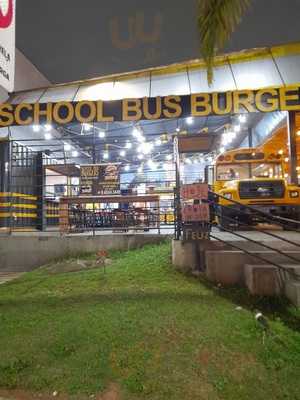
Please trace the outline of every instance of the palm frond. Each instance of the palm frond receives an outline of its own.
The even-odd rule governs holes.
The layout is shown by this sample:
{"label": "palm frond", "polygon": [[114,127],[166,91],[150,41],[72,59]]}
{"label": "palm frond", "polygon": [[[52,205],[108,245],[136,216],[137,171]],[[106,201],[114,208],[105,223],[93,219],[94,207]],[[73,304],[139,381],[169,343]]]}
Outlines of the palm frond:
{"label": "palm frond", "polygon": [[207,65],[207,76],[208,82],[211,86],[213,79],[213,73],[214,59],[218,51],[222,50],[244,15],[252,0],[199,0],[198,19],[198,25],[200,40],[201,53]]}

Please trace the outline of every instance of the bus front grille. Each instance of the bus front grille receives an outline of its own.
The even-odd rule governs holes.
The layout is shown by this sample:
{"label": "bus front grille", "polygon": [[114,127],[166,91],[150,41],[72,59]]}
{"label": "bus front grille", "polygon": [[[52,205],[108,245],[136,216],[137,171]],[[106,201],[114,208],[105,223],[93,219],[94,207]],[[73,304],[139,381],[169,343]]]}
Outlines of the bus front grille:
{"label": "bus front grille", "polygon": [[267,181],[243,181],[239,183],[239,195],[241,199],[274,199],[283,198],[285,189],[283,180],[273,180]]}

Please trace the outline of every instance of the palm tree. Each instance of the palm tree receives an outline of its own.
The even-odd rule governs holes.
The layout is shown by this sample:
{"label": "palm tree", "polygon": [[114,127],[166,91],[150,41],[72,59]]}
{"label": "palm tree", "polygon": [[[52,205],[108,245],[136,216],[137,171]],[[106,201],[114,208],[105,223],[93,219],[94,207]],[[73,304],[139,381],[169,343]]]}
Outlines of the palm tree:
{"label": "palm tree", "polygon": [[213,80],[213,72],[214,60],[217,53],[222,50],[228,41],[250,5],[251,0],[199,0],[198,19],[198,26],[200,39],[201,53],[207,66],[207,75],[208,83],[211,84]]}

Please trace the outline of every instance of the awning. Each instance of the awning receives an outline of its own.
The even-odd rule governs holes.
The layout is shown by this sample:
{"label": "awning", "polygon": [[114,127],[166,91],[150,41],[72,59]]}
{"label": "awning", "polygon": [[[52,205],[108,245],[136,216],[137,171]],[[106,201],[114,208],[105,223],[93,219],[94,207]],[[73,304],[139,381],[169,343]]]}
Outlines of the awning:
{"label": "awning", "polygon": [[214,82],[210,87],[207,82],[205,63],[201,60],[195,60],[123,74],[111,75],[85,81],[81,81],[41,88],[34,90],[13,93],[10,99],[11,104],[28,103],[42,103],[66,101],[99,100],[120,100],[126,98],[136,98],[175,95],[188,95],[192,93],[217,92],[251,89],[252,90],[273,87],[287,86],[299,84],[300,80],[300,42],[287,45],[248,50],[217,57],[214,72]]}

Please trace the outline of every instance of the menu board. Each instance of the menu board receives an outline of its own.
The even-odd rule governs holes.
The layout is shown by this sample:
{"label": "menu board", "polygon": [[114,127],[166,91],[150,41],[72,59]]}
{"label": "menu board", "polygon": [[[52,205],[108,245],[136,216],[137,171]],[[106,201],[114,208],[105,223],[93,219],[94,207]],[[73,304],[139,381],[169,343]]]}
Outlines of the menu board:
{"label": "menu board", "polygon": [[100,164],[80,165],[80,195],[116,195],[120,194],[120,164],[116,163],[109,163],[105,164]]}

